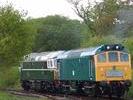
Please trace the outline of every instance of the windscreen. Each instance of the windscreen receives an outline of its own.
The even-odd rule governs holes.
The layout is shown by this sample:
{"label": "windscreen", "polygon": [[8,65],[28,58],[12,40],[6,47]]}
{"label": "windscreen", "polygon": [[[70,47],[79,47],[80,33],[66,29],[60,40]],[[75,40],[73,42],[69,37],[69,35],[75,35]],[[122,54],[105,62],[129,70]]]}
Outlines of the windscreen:
{"label": "windscreen", "polygon": [[106,62],[106,54],[104,53],[100,54],[98,56],[98,62]]}
{"label": "windscreen", "polygon": [[112,62],[117,62],[118,60],[118,53],[116,52],[110,52],[108,53],[109,61]]}
{"label": "windscreen", "polygon": [[129,61],[129,57],[128,54],[124,53],[120,53],[120,61],[123,62],[128,62]]}

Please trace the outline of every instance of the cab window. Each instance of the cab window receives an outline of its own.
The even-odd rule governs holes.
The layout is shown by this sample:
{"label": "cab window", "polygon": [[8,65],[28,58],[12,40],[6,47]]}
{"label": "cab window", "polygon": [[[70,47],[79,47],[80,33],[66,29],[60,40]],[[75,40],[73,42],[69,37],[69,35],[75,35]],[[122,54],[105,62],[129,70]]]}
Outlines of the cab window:
{"label": "cab window", "polygon": [[106,62],[106,54],[104,52],[103,54],[99,54],[98,57],[98,62]]}
{"label": "cab window", "polygon": [[117,62],[118,60],[118,53],[116,52],[110,52],[108,53],[109,59],[109,61],[112,62]]}
{"label": "cab window", "polygon": [[120,53],[120,59],[122,62],[126,62],[129,61],[129,57],[128,54],[124,53]]}

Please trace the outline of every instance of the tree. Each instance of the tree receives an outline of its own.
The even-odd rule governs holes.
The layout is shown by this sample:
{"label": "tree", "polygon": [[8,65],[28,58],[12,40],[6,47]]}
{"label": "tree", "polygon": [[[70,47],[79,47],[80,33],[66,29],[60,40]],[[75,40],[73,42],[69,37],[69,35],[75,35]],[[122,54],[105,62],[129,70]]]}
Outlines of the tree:
{"label": "tree", "polygon": [[82,18],[85,23],[88,27],[88,28],[93,35],[105,35],[111,31],[117,17],[117,12],[119,8],[118,3],[117,5],[117,0],[104,0],[101,2],[95,2],[95,4],[93,5],[90,3],[93,1],[87,0],[86,6],[85,7],[82,3],[83,0],[68,0],[68,2],[69,2],[74,6],[74,10],[78,16]]}
{"label": "tree", "polygon": [[80,35],[81,27],[80,27],[81,25],[79,21],[75,20],[71,20],[65,17],[57,15],[53,16],[49,16],[45,18],[42,18],[38,20],[37,19],[34,21],[38,21],[41,20],[42,24],[39,24],[41,27],[37,29],[37,35],[34,48],[33,49],[34,52],[50,51],[57,50],[64,50],[76,48],[80,47]]}
{"label": "tree", "polygon": [[8,5],[0,7],[0,67],[9,67],[14,65],[20,61],[23,57],[26,54],[30,52],[32,45],[34,37],[34,32],[31,26],[25,18],[24,20],[25,13],[14,9],[12,5]]}

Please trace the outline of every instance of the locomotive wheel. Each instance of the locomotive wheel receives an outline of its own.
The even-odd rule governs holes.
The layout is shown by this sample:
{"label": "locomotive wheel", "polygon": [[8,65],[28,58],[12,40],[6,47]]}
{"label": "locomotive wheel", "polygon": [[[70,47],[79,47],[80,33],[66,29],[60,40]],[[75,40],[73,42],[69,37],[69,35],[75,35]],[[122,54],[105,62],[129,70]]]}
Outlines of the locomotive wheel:
{"label": "locomotive wheel", "polygon": [[23,81],[22,84],[22,86],[25,91],[29,91],[31,87],[30,86],[30,82],[28,81]]}
{"label": "locomotive wheel", "polygon": [[41,90],[41,82],[39,82],[35,81],[34,84],[35,85],[34,89],[36,92],[40,92]]}
{"label": "locomotive wheel", "polygon": [[119,99],[120,98],[123,96],[124,96],[125,92],[125,89],[122,87],[121,87],[117,88],[116,92],[117,90],[116,95]]}
{"label": "locomotive wheel", "polygon": [[111,100],[112,98],[112,88],[109,84],[109,86],[107,86],[107,91],[106,89],[107,92],[107,94]]}
{"label": "locomotive wheel", "polygon": [[82,82],[78,83],[77,81],[76,86],[76,92],[79,94],[84,94],[83,88],[82,90],[84,84]]}
{"label": "locomotive wheel", "polygon": [[123,96],[124,96],[126,90],[124,85],[120,83],[115,83],[114,86],[113,92],[116,97],[121,98]]}
{"label": "locomotive wheel", "polygon": [[94,97],[98,97],[102,96],[102,89],[99,84],[96,84],[94,88],[93,95]]}
{"label": "locomotive wheel", "polygon": [[58,89],[59,93],[63,94],[67,94],[65,95],[70,94],[70,87],[68,86],[64,86],[60,85]]}

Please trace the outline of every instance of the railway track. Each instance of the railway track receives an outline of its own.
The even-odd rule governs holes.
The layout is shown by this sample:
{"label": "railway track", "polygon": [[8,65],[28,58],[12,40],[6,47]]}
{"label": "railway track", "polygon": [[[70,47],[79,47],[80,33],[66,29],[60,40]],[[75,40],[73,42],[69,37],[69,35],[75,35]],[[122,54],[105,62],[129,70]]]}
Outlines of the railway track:
{"label": "railway track", "polygon": [[[9,89],[5,91],[9,92],[8,93],[19,96],[25,96],[39,98],[47,98],[49,100],[110,100],[109,98],[105,96],[106,97],[97,97],[87,96],[75,94],[71,95],[59,94],[45,93],[41,93],[32,91],[26,92],[28,91],[19,90]],[[113,97],[111,100],[118,100],[118,99],[118,98]],[[133,100],[131,99],[120,99],[119,100]]]}

